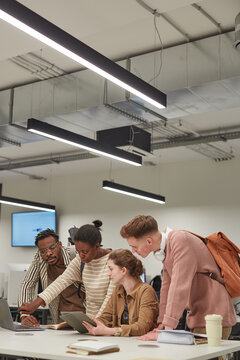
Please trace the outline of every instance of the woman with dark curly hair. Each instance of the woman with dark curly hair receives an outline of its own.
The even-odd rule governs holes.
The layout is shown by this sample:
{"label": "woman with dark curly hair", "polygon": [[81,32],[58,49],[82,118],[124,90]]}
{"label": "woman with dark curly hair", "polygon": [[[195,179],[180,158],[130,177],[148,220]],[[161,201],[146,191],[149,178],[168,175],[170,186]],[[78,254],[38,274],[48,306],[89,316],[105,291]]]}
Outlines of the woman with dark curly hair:
{"label": "woman with dark curly hair", "polygon": [[[102,225],[101,220],[96,220],[91,224],[87,224],[80,227],[77,231],[74,237],[74,243],[78,254],[76,256],[70,263],[65,271],[41,293],[38,296],[34,301],[28,304],[24,302],[19,309],[22,313],[30,314],[33,312],[40,306],[47,305],[65,289],[74,282],[82,282],[84,285],[86,293],[86,314],[91,317],[100,315],[105,307],[107,302],[110,297],[114,287],[111,283],[108,274],[108,260],[111,250],[102,248],[101,246],[102,238],[100,229]],[[85,265],[83,270],[83,264]]]}
{"label": "woman with dark curly hair", "polygon": [[135,257],[128,249],[118,249],[110,253],[108,260],[109,276],[113,284],[117,284],[107,304],[100,317],[94,319],[97,325],[96,327],[86,322],[82,322],[91,335],[139,336],[146,333],[155,327],[158,315],[158,302],[156,294],[151,286],[141,281],[140,276],[143,272],[143,266],[140,260]]}

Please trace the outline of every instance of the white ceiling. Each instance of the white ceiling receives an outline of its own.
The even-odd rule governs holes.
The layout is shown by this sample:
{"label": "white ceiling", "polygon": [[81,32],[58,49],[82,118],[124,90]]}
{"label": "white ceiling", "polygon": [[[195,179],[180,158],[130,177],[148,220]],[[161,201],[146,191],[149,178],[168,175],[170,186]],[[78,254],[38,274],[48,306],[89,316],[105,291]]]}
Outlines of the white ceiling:
{"label": "white ceiling", "polygon": [[[124,59],[132,56],[159,49],[159,39],[154,26],[154,16],[140,5],[136,0],[34,0],[21,0],[20,2],[106,56],[114,60]],[[145,0],[146,4],[164,15],[156,18],[156,23],[164,48],[169,48],[186,42],[186,38],[171,25],[166,19],[172,22],[188,36],[191,41],[216,35],[221,31],[227,35],[221,35],[223,40],[228,39],[229,43],[233,42],[233,33],[227,33],[234,28],[235,17],[239,12],[239,0],[204,0],[196,3],[219,24],[219,28],[192,5],[194,1],[188,0]],[[11,58],[31,52],[55,65],[67,73],[81,69],[78,64],[49,48],[32,38],[0,20],[0,31],[2,35],[0,59],[0,92],[20,85],[38,81],[37,76],[11,62]],[[228,127],[240,130],[240,104],[235,101],[233,105],[222,109],[218,107],[186,116],[172,116],[169,123],[183,129],[198,133],[203,133],[207,131],[216,132]],[[50,174],[59,175],[75,171],[84,171],[109,166],[109,160],[88,159],[59,164],[54,164],[20,169],[13,171],[1,171],[0,178],[5,179],[24,175],[18,172],[33,175],[41,175],[46,177]],[[6,146],[0,147],[0,167],[2,161],[20,159],[43,155],[51,155],[60,153],[77,151],[68,146],[47,139],[42,147],[43,141],[24,144],[20,147],[14,146]],[[154,151],[154,157],[149,157],[155,163],[204,159],[205,155],[185,147],[172,148]],[[212,144],[219,147],[223,150],[236,156],[240,156],[240,140],[235,140]],[[228,54],[221,53],[221,42],[217,50],[220,59],[228,56],[231,60],[231,51],[236,62],[236,51],[232,45]],[[163,90],[168,89],[164,62],[163,58],[162,78],[165,85],[162,89],[157,82],[153,84]],[[195,63],[190,70],[194,73],[204,72],[204,65]],[[212,71],[219,71],[218,63],[212,63]],[[209,95],[205,91],[201,96],[211,97],[211,86]],[[229,60],[229,72],[233,66]],[[228,73],[228,68],[224,67],[224,74]],[[197,51],[207,51],[199,47]],[[176,80],[171,77],[171,84]],[[181,67],[175,71],[182,72]],[[175,90],[173,85],[169,87]],[[132,70],[137,74],[136,69]],[[238,92],[236,97],[238,101]]]}

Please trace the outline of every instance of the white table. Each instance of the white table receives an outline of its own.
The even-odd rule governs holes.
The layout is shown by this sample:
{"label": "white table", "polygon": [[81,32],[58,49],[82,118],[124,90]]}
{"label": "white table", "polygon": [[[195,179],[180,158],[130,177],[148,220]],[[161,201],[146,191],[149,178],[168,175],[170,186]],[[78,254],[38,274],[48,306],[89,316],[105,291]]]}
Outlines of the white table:
{"label": "white table", "polygon": [[[198,345],[180,345],[158,344],[155,342],[143,342],[131,337],[127,338],[121,337],[94,337],[87,335],[80,335],[78,332],[69,330],[62,331],[50,330],[39,332],[31,332],[32,335],[22,335],[28,333],[18,333],[0,328],[0,353],[3,357],[9,355],[18,357],[20,356],[54,360],[75,360],[79,359],[106,360],[129,360],[143,357],[147,358],[179,360],[204,360],[209,359],[232,352],[240,351],[240,341],[223,341],[220,347],[210,347],[206,344]],[[101,355],[83,356],[66,353],[67,345],[80,339],[85,339],[90,337],[111,343],[117,343],[120,347],[120,352]],[[139,347],[140,344],[149,344],[159,345],[159,347]]]}

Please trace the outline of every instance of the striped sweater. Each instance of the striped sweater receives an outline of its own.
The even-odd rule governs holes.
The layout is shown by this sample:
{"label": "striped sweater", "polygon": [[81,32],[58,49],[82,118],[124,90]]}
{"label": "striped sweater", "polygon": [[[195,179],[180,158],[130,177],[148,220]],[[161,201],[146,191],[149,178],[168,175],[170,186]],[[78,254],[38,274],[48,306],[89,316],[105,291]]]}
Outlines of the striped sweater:
{"label": "striped sweater", "polygon": [[44,301],[47,306],[59,293],[60,293],[68,286],[75,281],[83,281],[86,293],[86,314],[91,317],[96,317],[100,316],[108,301],[115,286],[110,281],[108,274],[108,267],[107,263],[109,254],[97,259],[92,260],[90,263],[86,263],[81,277],[81,260],[78,254],[77,254],[62,275],[57,278],[48,288],[39,295]]}
{"label": "striped sweater", "polygon": [[[41,281],[41,285],[43,289],[46,289],[51,282],[47,275],[47,264],[42,258],[38,250],[34,257],[33,261],[28,270],[25,277],[20,290],[18,301],[19,307],[25,302],[29,303],[29,302],[33,301],[36,296],[37,285],[39,280]],[[60,297],[56,297],[55,299],[48,304],[52,319],[54,323],[59,322],[58,310],[59,298]],[[71,254],[71,249],[63,246],[61,249],[65,266],[67,267],[75,254]],[[84,292],[84,287],[82,286],[80,290]],[[78,288],[78,284],[75,284],[76,288]]]}

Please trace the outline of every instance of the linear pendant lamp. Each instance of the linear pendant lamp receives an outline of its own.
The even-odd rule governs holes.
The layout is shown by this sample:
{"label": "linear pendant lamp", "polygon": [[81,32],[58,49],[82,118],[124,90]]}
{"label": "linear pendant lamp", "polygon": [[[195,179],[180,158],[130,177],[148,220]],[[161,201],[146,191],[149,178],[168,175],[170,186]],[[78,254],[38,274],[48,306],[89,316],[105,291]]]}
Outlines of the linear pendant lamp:
{"label": "linear pendant lamp", "polygon": [[103,183],[102,187],[107,190],[108,190],[135,197],[153,202],[163,204],[165,204],[165,197],[160,195],[155,194],[141,190],[127,186],[104,180]]}
{"label": "linear pendant lamp", "polygon": [[31,10],[23,5],[14,0],[0,0],[0,18],[65,55],[84,66],[116,84],[160,109],[166,107],[166,95],[159,90],[147,83],[111,60],[93,49],[79,40]]}
{"label": "linear pendant lamp", "polygon": [[9,205],[24,207],[33,209],[46,211],[55,212],[55,206],[36,202],[9,197],[4,196],[0,196],[0,203],[6,204]]}
{"label": "linear pendant lamp", "polygon": [[105,143],[101,143],[97,141],[83,136],[69,131],[52,125],[32,118],[28,119],[27,128],[30,132],[56,140],[78,147],[87,150],[87,151],[108,157],[133,165],[138,166],[142,166],[142,158],[139,156],[114,147]]}

